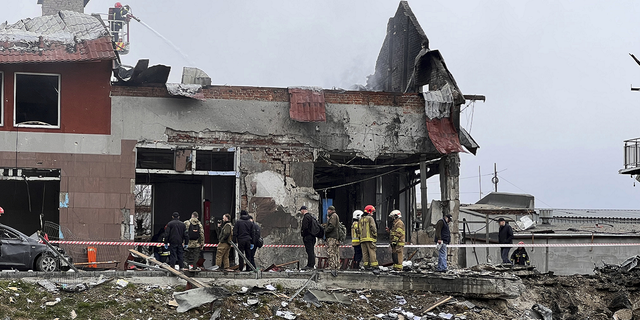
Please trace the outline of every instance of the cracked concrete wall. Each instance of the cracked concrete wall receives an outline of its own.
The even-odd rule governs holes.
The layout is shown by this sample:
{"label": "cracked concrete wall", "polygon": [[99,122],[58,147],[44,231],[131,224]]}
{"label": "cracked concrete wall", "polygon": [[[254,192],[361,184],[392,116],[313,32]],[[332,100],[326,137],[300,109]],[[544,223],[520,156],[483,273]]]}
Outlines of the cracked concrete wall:
{"label": "cracked concrete wall", "polygon": [[[217,142],[231,146],[236,146],[239,141],[216,139],[215,135],[221,133],[238,134],[241,140],[248,136],[314,148],[321,150],[337,152],[352,152],[369,159],[375,159],[381,155],[427,153],[436,156],[437,152],[427,137],[426,120],[422,98],[416,94],[414,100],[399,106],[390,106],[355,104],[326,104],[327,123],[303,123],[294,121],[289,118],[289,103],[276,101],[236,100],[211,99],[206,101],[199,101],[187,99],[116,96],[112,97],[113,103],[112,135],[143,141],[168,141],[167,128],[183,132],[190,132],[192,136],[202,138],[193,140],[196,143],[213,143]],[[142,124],[139,119],[147,119]]]}

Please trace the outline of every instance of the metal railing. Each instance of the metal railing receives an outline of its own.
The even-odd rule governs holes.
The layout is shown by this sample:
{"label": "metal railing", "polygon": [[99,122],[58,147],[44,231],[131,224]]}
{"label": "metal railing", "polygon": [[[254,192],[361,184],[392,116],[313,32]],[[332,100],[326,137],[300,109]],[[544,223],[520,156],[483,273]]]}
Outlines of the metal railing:
{"label": "metal railing", "polygon": [[624,146],[624,169],[636,168],[640,167],[640,138],[636,138],[634,139],[624,140],[625,145]]}

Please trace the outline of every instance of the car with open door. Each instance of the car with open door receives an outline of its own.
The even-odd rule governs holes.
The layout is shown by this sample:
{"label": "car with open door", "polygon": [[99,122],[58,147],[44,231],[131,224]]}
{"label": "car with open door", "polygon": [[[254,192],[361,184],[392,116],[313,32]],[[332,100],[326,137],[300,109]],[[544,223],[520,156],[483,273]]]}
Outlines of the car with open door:
{"label": "car with open door", "polygon": [[[36,236],[28,237],[23,233],[6,225],[0,224],[0,269],[30,270],[50,272],[61,270],[67,270],[71,267],[54,252],[52,248],[39,241]],[[65,255],[64,250],[58,247],[52,247],[56,250],[72,264],[71,258]]]}

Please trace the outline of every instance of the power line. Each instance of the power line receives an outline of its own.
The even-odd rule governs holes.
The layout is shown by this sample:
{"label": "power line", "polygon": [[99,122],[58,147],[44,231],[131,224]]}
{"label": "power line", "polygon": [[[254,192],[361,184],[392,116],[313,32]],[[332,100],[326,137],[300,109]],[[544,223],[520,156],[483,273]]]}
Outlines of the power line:
{"label": "power line", "polygon": [[[500,178],[512,185],[521,191],[526,193],[528,192],[524,190],[508,180],[501,176],[500,177]],[[553,207],[552,206],[541,200],[537,198],[536,199],[536,200],[541,202],[549,207]]]}

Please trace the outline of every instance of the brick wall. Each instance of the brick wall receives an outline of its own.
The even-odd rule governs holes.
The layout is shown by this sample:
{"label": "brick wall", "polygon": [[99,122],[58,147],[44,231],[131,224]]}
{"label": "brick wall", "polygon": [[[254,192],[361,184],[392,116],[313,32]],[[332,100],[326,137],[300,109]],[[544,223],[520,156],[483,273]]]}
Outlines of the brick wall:
{"label": "brick wall", "polygon": [[[333,104],[347,104],[362,105],[385,106],[397,106],[412,109],[420,109],[424,108],[424,102],[423,98],[420,94],[414,93],[382,92],[360,91],[328,90],[324,90],[325,99],[326,103]],[[260,101],[289,102],[288,88],[273,88],[253,87],[231,86],[212,86],[202,89],[206,99],[216,99]],[[111,92],[111,96],[154,97],[171,97],[164,86],[131,87],[114,85]]]}
{"label": "brick wall", "polygon": [[85,0],[42,0],[42,15],[44,16],[49,15],[53,15],[58,13],[58,11],[65,10],[73,11],[81,13],[84,13],[84,6]]}
{"label": "brick wall", "polygon": [[59,208],[60,216],[60,225],[67,227],[77,237],[82,239],[105,240],[120,240],[121,224],[123,217],[121,209],[130,209],[130,214],[134,214],[135,206],[131,185],[132,181],[135,177],[135,156],[133,151],[136,141],[122,141],[122,155],[99,155],[48,153],[18,152],[16,161],[16,152],[0,152],[0,167],[7,167],[53,169],[61,169],[60,193],[68,193],[69,197],[68,207]]}

